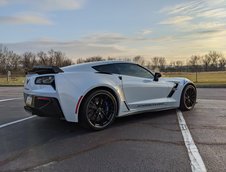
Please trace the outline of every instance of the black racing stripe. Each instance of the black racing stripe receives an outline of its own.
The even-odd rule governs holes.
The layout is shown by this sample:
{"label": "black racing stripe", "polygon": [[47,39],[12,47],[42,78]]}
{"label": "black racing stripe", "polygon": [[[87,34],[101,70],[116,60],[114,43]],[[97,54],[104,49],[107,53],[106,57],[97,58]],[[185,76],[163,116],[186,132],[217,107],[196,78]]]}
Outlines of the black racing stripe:
{"label": "black racing stripe", "polygon": [[127,109],[130,111],[130,110],[126,102],[124,100],[124,103]]}

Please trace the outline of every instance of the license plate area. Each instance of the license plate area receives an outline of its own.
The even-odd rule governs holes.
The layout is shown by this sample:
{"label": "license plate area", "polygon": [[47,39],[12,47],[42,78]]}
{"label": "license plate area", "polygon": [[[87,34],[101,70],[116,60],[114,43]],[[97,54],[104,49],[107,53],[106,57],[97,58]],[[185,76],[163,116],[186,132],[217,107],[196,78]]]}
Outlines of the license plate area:
{"label": "license plate area", "polygon": [[32,107],[33,101],[33,96],[29,95],[26,96],[25,104],[28,106]]}

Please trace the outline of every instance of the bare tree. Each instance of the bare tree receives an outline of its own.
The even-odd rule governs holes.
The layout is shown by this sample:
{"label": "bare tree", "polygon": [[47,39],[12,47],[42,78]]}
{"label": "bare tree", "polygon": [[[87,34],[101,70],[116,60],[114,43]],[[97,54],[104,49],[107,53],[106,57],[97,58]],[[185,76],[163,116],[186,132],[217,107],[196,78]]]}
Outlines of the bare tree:
{"label": "bare tree", "polygon": [[184,65],[183,61],[178,60],[176,61],[175,62],[176,67],[175,65],[176,70],[181,72],[182,70],[183,65]]}
{"label": "bare tree", "polygon": [[48,57],[46,53],[42,51],[41,51],[37,53],[37,57],[39,58],[39,64],[42,65],[49,65],[49,61]]}
{"label": "bare tree", "polygon": [[34,53],[30,52],[25,52],[23,55],[21,62],[24,70],[26,72],[31,69],[37,64],[36,57],[36,55]]}
{"label": "bare tree", "polygon": [[5,73],[6,71],[6,52],[8,51],[6,47],[5,46],[4,48],[2,44],[0,47],[0,71],[1,73]]}
{"label": "bare tree", "polygon": [[94,56],[92,57],[87,58],[83,61],[85,62],[89,62],[100,61],[104,61],[105,59],[100,56]]}
{"label": "bare tree", "polygon": [[159,66],[159,58],[157,57],[153,57],[151,60],[153,70],[156,70]]}
{"label": "bare tree", "polygon": [[159,66],[161,71],[163,71],[165,69],[166,65],[166,61],[165,57],[159,57]]}
{"label": "bare tree", "polygon": [[18,71],[19,69],[19,65],[21,61],[21,57],[15,53],[12,52],[11,56],[9,57],[10,59],[10,69],[13,71]]}
{"label": "bare tree", "polygon": [[40,59],[38,61],[40,65],[58,66],[60,67],[69,65],[73,64],[72,60],[68,59],[64,53],[60,51],[56,51],[52,49],[49,52],[48,50],[48,54],[42,51],[41,51],[37,53],[37,57]]}
{"label": "bare tree", "polygon": [[107,59],[108,60],[116,60],[116,58],[112,57],[109,56]]}
{"label": "bare tree", "polygon": [[159,70],[158,69],[162,71],[163,70],[165,69],[166,65],[166,61],[165,57],[153,57],[151,60],[152,64],[152,68],[155,70]]}
{"label": "bare tree", "polygon": [[0,72],[2,73],[6,73],[7,71],[8,70],[13,71],[17,71],[19,66],[20,60],[21,60],[20,56],[13,52],[14,51],[9,51],[6,47],[2,46],[0,48]]}
{"label": "bare tree", "polygon": [[152,70],[152,67],[151,62],[148,61],[146,66],[147,68]]}
{"label": "bare tree", "polygon": [[141,65],[144,65],[145,63],[145,61],[143,57],[141,56],[136,56],[133,58],[133,62],[137,63]]}
{"label": "bare tree", "polygon": [[182,67],[184,63],[183,62],[183,61],[178,60],[175,62],[177,67]]}
{"label": "bare tree", "polygon": [[207,58],[211,59],[210,64],[211,70],[217,70],[218,66],[218,62],[221,57],[223,57],[222,54],[215,51],[211,51],[206,55],[206,59]]}
{"label": "bare tree", "polygon": [[71,59],[66,58],[62,63],[61,66],[63,67],[64,66],[68,66],[74,64]]}
{"label": "bare tree", "polygon": [[54,54],[54,63],[52,63],[56,66],[60,66],[61,67],[66,58],[64,54],[60,51],[55,51]]}
{"label": "bare tree", "polygon": [[131,58],[125,57],[121,59],[124,61],[132,62],[131,61],[133,60]]}
{"label": "bare tree", "polygon": [[204,55],[206,56],[202,57],[202,62],[204,66],[204,70],[207,71],[209,70],[210,65],[211,61],[211,57],[208,55]]}
{"label": "bare tree", "polygon": [[76,62],[78,64],[83,63],[85,61],[81,58],[78,58]]}
{"label": "bare tree", "polygon": [[226,61],[225,57],[222,56],[219,60],[219,66],[220,70],[224,71],[224,69],[225,71]]}
{"label": "bare tree", "polygon": [[199,67],[201,57],[196,55],[194,55],[190,57],[189,64],[191,65],[193,73],[194,72],[196,72],[196,78],[195,82],[198,82],[198,74],[197,76],[198,69],[198,65]]}
{"label": "bare tree", "polygon": [[189,61],[189,65],[191,65],[193,67],[197,66],[201,63],[200,62],[201,57],[196,55],[194,55],[190,57]]}
{"label": "bare tree", "polygon": [[176,66],[176,62],[175,61],[171,61],[170,64],[171,67],[175,67]]}
{"label": "bare tree", "polygon": [[48,65],[54,65],[54,60],[55,52],[52,48],[49,52],[48,50]]}

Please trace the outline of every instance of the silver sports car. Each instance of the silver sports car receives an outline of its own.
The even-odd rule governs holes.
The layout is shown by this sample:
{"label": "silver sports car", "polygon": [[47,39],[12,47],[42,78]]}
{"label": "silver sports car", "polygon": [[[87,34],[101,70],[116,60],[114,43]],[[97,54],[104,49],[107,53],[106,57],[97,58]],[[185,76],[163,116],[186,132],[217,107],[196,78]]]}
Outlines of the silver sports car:
{"label": "silver sports car", "polygon": [[162,78],[160,73],[155,73],[135,63],[119,61],[102,61],[69,66],[63,68],[42,66],[35,67],[27,74],[24,87],[25,109],[34,115],[64,119],[67,121],[80,123],[82,126],[90,128],[94,130],[100,130],[105,128],[112,124],[115,118],[128,115],[136,114],[148,111],[157,111],[180,108],[182,110],[190,110],[194,108],[196,101],[196,88],[192,82],[185,78]]}

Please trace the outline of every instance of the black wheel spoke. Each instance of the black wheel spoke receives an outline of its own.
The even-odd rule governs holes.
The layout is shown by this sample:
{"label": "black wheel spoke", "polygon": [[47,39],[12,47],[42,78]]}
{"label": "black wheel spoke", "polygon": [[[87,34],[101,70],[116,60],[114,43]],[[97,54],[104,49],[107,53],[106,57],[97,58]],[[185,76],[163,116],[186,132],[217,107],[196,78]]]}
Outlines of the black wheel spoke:
{"label": "black wheel spoke", "polygon": [[92,100],[89,105],[89,108],[96,109],[97,109],[97,106],[96,105]]}
{"label": "black wheel spoke", "polygon": [[87,117],[92,126],[100,128],[107,126],[111,122],[114,117],[116,113],[117,107],[116,102],[113,96],[110,95],[105,93],[101,93],[92,97],[89,102],[87,108]]}
{"label": "black wheel spoke", "polygon": [[193,107],[196,102],[196,91],[194,87],[192,86],[191,86],[186,89],[188,90],[185,90],[184,97],[184,103],[187,108],[190,109]]}
{"label": "black wheel spoke", "polygon": [[105,118],[108,122],[110,120],[108,116],[106,115],[104,111],[102,111],[103,117],[105,117]]}
{"label": "black wheel spoke", "polygon": [[185,95],[186,99],[188,96],[188,94],[186,92]]}

